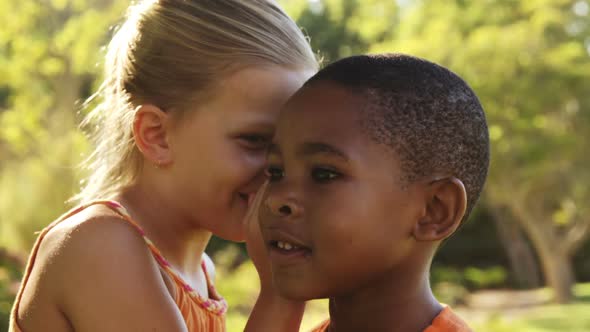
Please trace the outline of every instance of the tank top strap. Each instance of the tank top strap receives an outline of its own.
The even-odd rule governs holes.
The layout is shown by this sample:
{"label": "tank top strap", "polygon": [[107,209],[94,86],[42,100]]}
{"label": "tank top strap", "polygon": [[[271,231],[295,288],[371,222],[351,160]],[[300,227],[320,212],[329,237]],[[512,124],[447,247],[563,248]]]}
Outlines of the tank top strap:
{"label": "tank top strap", "polygon": [[95,205],[103,205],[107,207],[117,214],[125,221],[132,225],[142,237],[146,243],[150,251],[155,258],[159,265],[163,268],[168,271],[170,268],[170,264],[166,261],[161,253],[151,240],[147,237],[145,232],[142,228],[130,215],[123,205],[116,201],[112,200],[96,200],[88,203],[76,209],[71,213],[66,213],[66,217],[64,219],[69,217],[77,213],[90,206]]}
{"label": "tank top strap", "polygon": [[40,231],[36,233],[38,236],[34,244],[26,266],[20,287],[15,299],[15,303],[12,309],[10,319],[10,324],[16,331],[20,330],[16,321],[18,311],[25,287],[27,284],[41,244],[47,233],[60,223],[69,218],[79,213],[89,207],[95,205],[105,205],[118,214],[125,220],[131,224],[145,239],[145,234],[141,227],[129,217],[129,215],[121,204],[115,201],[109,200],[95,200],[75,207],[63,214]]}
{"label": "tank top strap", "polygon": [[174,281],[180,288],[204,308],[218,315],[223,315],[227,310],[227,302],[216,290],[208,272],[206,267],[205,260],[202,258],[201,265],[206,279],[209,295],[209,299],[202,296],[187,283],[165,258],[161,252],[152,241],[148,238],[143,230],[131,217],[124,207],[116,201],[97,201],[93,204],[104,204],[120,215],[125,220],[134,226],[142,236],[153,256],[158,264]]}
{"label": "tank top strap", "polygon": [[119,203],[115,201],[106,200],[102,201],[95,201],[91,204],[101,204],[106,206],[119,215],[123,219],[136,228],[136,229],[142,237],[159,266],[173,278],[177,281],[184,283],[182,279],[178,275],[172,268],[172,267],[169,263],[164,257],[160,250],[156,246],[146,235],[144,231],[138,223],[132,219],[132,218],[125,208]]}
{"label": "tank top strap", "polygon": [[11,324],[18,326],[16,323],[16,317],[18,309],[24,290],[29,278],[41,243],[49,231],[61,222],[94,205],[104,205],[117,214],[125,221],[134,227],[142,237],[159,266],[187,293],[202,306],[208,310],[218,315],[223,315],[227,309],[227,303],[223,297],[219,296],[215,289],[207,271],[204,260],[200,263],[205,275],[208,289],[210,294],[210,298],[204,298],[189,286],[172,267],[164,257],[160,251],[146,235],[144,231],[121,204],[112,200],[95,200],[78,206],[70,210],[62,215],[39,232],[26,266],[24,275],[16,297],[15,304],[11,313]]}
{"label": "tank top strap", "polygon": [[204,273],[206,279],[208,291],[209,293],[209,297],[216,300],[222,300],[223,298],[217,291],[214,285],[214,283],[210,276],[209,272],[206,265],[205,259],[201,259],[201,267]]}

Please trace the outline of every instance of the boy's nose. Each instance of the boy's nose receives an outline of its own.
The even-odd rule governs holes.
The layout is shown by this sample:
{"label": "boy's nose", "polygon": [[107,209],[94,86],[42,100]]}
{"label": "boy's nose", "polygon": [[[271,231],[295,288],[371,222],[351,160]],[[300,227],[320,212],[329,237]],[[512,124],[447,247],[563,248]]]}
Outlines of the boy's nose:
{"label": "boy's nose", "polygon": [[285,218],[295,218],[301,216],[303,211],[301,205],[297,203],[294,199],[289,199],[273,196],[272,195],[267,197],[266,204],[267,206],[274,216]]}

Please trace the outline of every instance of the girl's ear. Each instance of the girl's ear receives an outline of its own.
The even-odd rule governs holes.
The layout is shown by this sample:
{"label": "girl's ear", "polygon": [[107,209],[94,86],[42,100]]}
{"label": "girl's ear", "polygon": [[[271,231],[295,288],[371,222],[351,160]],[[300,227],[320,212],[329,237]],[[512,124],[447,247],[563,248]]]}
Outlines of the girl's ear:
{"label": "girl's ear", "polygon": [[151,104],[146,104],[138,107],[135,113],[133,128],[133,135],[136,145],[143,155],[145,159],[159,167],[169,165],[172,161],[172,156],[168,141],[170,127],[170,115],[165,112],[158,107]]}
{"label": "girl's ear", "polygon": [[454,177],[433,181],[427,193],[427,201],[426,214],[414,225],[413,234],[414,238],[419,241],[440,241],[452,235],[458,228],[466,212],[467,198],[465,187],[462,181]]}

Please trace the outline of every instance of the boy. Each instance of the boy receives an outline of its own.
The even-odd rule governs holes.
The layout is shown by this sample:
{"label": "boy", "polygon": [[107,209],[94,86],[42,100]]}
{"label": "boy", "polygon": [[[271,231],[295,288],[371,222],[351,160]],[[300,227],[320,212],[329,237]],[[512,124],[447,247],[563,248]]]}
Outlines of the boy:
{"label": "boy", "polygon": [[261,230],[271,258],[273,280],[280,293],[287,298],[300,301],[319,298],[330,298],[330,319],[315,331],[402,331],[407,332],[470,331],[469,327],[447,307],[440,304],[433,295],[429,283],[429,270],[432,259],[441,242],[453,234],[472,209],[483,187],[489,164],[489,143],[486,119],[477,97],[464,81],[447,69],[419,58],[399,54],[349,57],[329,65],[313,77],[290,99],[280,117],[274,142],[269,151],[268,166],[269,185],[260,212]]}

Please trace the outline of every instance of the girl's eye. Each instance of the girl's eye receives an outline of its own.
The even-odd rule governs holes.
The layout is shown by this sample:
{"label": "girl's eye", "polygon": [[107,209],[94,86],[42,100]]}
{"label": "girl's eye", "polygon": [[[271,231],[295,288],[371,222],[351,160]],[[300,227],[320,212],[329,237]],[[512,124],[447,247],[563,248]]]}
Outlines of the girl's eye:
{"label": "girl's eye", "polygon": [[267,148],[270,142],[270,139],[266,136],[251,134],[253,135],[242,135],[238,137],[242,145],[249,149],[256,150],[262,150]]}
{"label": "girl's eye", "polygon": [[314,168],[311,173],[312,177],[316,182],[321,183],[326,183],[341,177],[341,174],[332,170],[324,168]]}
{"label": "girl's eye", "polygon": [[284,170],[279,167],[273,166],[269,166],[266,170],[265,172],[270,182],[276,182],[281,180],[284,176]]}

